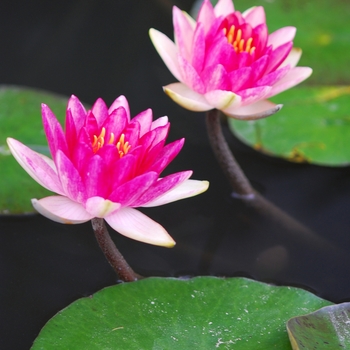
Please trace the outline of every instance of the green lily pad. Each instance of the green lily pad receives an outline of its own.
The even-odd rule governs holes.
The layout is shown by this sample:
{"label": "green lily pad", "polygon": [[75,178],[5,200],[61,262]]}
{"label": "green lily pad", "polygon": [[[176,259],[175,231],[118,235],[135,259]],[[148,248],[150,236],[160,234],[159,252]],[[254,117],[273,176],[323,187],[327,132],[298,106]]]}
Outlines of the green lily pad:
{"label": "green lily pad", "polygon": [[41,103],[47,104],[62,122],[65,117],[65,111],[68,99],[54,94],[28,88],[9,86],[0,86],[0,167],[1,171],[0,190],[0,214],[6,215],[11,214],[17,214],[34,213],[31,203],[31,198],[40,198],[51,194],[46,190],[35,182],[20,166],[11,154],[6,143],[6,138],[11,137],[17,139],[38,152],[49,155],[47,144],[42,125],[41,110]]}
{"label": "green lily pad", "polygon": [[288,321],[287,324],[288,333],[294,350],[305,349],[313,349],[317,350],[326,349],[350,349],[350,302],[336,305],[328,306],[307,315],[295,317]]}
{"label": "green lily pad", "polygon": [[350,86],[329,87],[297,87],[286,91],[273,98],[272,101],[285,104],[282,110],[270,117],[254,121],[240,121],[229,118],[229,125],[232,132],[245,143],[266,154],[283,157],[289,160],[297,162],[308,162],[321,165],[336,166],[342,166],[350,164],[350,149],[348,145],[350,138]]}
{"label": "green lily pad", "polygon": [[288,319],[294,316],[307,313],[331,304],[302,289],[287,287],[278,287],[242,278],[233,278],[197,277],[187,280],[168,278],[148,278],[135,282],[121,284],[103,289],[92,296],[78,300],[60,312],[47,323],[35,341],[32,350],[45,349],[156,349],[220,349],[251,350],[268,349],[291,350],[285,325]]}

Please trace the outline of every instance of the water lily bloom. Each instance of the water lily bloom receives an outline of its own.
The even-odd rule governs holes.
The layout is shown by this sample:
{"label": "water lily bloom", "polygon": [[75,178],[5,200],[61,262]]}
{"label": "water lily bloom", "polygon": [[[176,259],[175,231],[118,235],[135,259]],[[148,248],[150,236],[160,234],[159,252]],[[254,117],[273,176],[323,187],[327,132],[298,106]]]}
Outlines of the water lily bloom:
{"label": "water lily bloom", "polygon": [[104,218],[111,227],[120,233],[133,239],[152,244],[172,247],[175,243],[163,227],[139,211],[134,207],[148,207],[157,206],[199,194],[208,188],[208,182],[189,179],[193,171],[183,171],[160,178],[160,174],[179,152],[184,144],[184,138],[165,145],[170,124],[167,117],[162,117],[152,122],[152,112],[149,108],[130,120],[129,106],[125,96],[119,96],[108,109],[102,98],[97,100],[91,110],[87,111],[76,96],[72,96],[69,100],[66,113],[65,131],[61,126],[53,113],[46,104],[42,104],[42,119],[52,159],[35,152],[18,141],[11,138],[7,139],[10,150],[18,162],[34,180],[47,189],[58,194],[38,200],[32,199],[33,206],[40,213],[48,218],[61,223],[75,224],[85,222],[95,218]]}
{"label": "water lily bloom", "polygon": [[239,119],[255,119],[269,115],[279,108],[267,99],[301,82],[313,73],[310,67],[296,67],[301,55],[301,50],[293,48],[293,41],[296,31],[295,27],[284,27],[268,35],[264,8],[260,6],[250,8],[242,13],[235,11],[232,0],[219,0],[214,8],[209,0],[204,0],[196,21],[186,13],[173,6],[174,42],[162,33],[154,29],[150,29],[150,37],[156,49],[170,71],[179,82],[165,86],[164,90],[172,99],[183,107],[193,111],[207,111],[215,108],[222,111],[227,115]]}

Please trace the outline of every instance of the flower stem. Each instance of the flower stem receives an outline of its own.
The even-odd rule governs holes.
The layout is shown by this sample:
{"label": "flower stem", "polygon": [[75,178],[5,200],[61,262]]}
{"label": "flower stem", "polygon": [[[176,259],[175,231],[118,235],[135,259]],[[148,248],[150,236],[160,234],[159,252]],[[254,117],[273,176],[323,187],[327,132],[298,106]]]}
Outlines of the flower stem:
{"label": "flower stem", "polygon": [[206,117],[207,130],[211,146],[218,161],[230,184],[234,191],[233,196],[242,200],[243,202],[279,224],[284,228],[293,233],[298,239],[302,239],[307,241],[312,245],[320,248],[331,247],[329,242],[316,235],[315,233],[293,218],[281,209],[270,202],[257,192],[252,186],[234,157],[223,135],[220,120],[220,110],[214,109],[207,112]]}
{"label": "flower stem", "polygon": [[99,218],[94,218],[91,220],[96,239],[106,258],[117,274],[122,281],[127,282],[135,281],[143,277],[139,276],[141,275],[136,274],[126,261],[115,245],[111,238],[109,234],[106,226],[103,219]]}

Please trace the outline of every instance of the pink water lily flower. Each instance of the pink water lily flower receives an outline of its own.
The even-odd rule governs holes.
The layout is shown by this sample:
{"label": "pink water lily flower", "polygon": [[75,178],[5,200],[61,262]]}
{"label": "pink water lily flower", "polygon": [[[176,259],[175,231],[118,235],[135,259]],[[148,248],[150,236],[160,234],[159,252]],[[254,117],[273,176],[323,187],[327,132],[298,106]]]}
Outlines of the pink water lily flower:
{"label": "pink water lily flower", "polygon": [[163,227],[139,211],[134,207],[148,207],[157,206],[199,194],[208,188],[208,182],[189,179],[193,171],[183,171],[160,178],[160,174],[178,153],[184,144],[184,138],[165,145],[170,124],[167,117],[162,117],[152,122],[152,112],[149,108],[130,120],[129,106],[125,97],[121,96],[115,100],[109,109],[101,98],[97,100],[90,111],[86,111],[77,97],[73,96],[68,101],[64,131],[52,111],[43,103],[42,108],[43,123],[52,159],[35,152],[15,139],[8,138],[7,142],[12,153],[18,162],[34,180],[47,189],[58,194],[38,200],[32,199],[33,205],[37,211],[48,218],[61,223],[75,224],[85,222],[95,218],[104,218],[111,227],[120,233],[133,239],[152,244],[172,247],[175,243]]}
{"label": "pink water lily flower", "polygon": [[269,111],[276,111],[276,106],[267,99],[301,82],[313,73],[310,67],[296,67],[301,55],[301,49],[293,49],[293,41],[296,31],[295,27],[284,27],[268,35],[264,8],[260,6],[251,8],[242,13],[235,11],[232,0],[219,0],[214,8],[209,0],[204,0],[196,21],[186,13],[174,6],[173,11],[173,20],[175,43],[166,36],[155,29],[150,29],[150,37],[156,49],[170,71],[179,82],[165,86],[164,90],[172,99],[183,107],[193,111],[207,111],[215,108],[234,118],[241,119],[255,119],[269,115]]}

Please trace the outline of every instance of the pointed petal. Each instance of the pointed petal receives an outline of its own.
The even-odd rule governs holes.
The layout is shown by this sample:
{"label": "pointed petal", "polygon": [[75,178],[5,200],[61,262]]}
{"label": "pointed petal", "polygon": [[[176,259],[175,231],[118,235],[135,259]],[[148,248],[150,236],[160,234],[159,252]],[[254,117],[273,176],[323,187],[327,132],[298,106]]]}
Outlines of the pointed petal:
{"label": "pointed petal", "polygon": [[129,122],[130,120],[130,111],[128,102],[125,96],[123,95],[121,95],[113,102],[108,111],[109,114],[112,114],[112,112],[120,107],[123,107],[126,113],[126,115]]}
{"label": "pointed petal", "polygon": [[202,5],[198,13],[197,22],[197,23],[201,23],[203,24],[205,33],[209,30],[212,24],[216,17],[214,11],[213,7],[210,1],[206,0],[202,2]]}
{"label": "pointed petal", "polygon": [[179,185],[186,180],[192,175],[192,171],[185,171],[169,175],[163,178],[159,178],[142,196],[138,198],[137,202],[133,204],[134,207],[138,207],[143,206],[148,203],[162,196],[167,192]]}
{"label": "pointed petal", "polygon": [[119,139],[120,136],[129,121],[128,117],[127,112],[124,107],[120,106],[119,106],[110,113],[109,118],[106,119],[103,125],[106,131],[105,140],[108,143],[111,138],[113,132],[114,138],[115,139]]}
{"label": "pointed petal", "polygon": [[257,6],[249,9],[242,13],[242,15],[245,19],[253,28],[261,24],[266,23],[266,18],[264,8],[261,6]]}
{"label": "pointed petal", "polygon": [[240,107],[230,112],[223,111],[226,115],[232,118],[242,120],[255,120],[265,118],[272,115],[276,113],[281,109],[283,105],[277,105],[267,100],[262,100],[255,103],[242,107]]}
{"label": "pointed petal", "polygon": [[182,83],[174,83],[163,87],[164,91],[173,101],[177,103],[181,106],[189,110],[194,111],[206,111],[215,108],[209,104],[203,95],[196,92],[191,89],[186,85]]}
{"label": "pointed petal", "polygon": [[35,199],[32,199],[32,204],[35,209],[42,215],[53,221],[65,224],[77,224],[86,222],[94,218],[86,211],[82,205],[69,199],[69,198],[61,196],[50,196],[39,200]]}
{"label": "pointed petal", "polygon": [[191,53],[191,57],[190,61],[192,65],[197,72],[201,72],[203,70],[203,66],[205,57],[205,52],[206,46],[205,41],[205,37],[203,25],[199,22],[195,30],[193,41],[193,48],[195,48]]}
{"label": "pointed petal", "polygon": [[231,83],[230,90],[233,92],[237,92],[246,86],[249,82],[251,77],[251,73],[252,71],[251,67],[243,67],[241,68],[233,71],[228,74],[228,79],[229,79]]}
{"label": "pointed petal", "polygon": [[292,68],[296,67],[296,66],[299,61],[302,54],[302,50],[299,48],[295,48],[293,47],[286,59],[285,59],[279,67],[280,68],[281,68],[288,65]]}
{"label": "pointed petal", "polygon": [[219,0],[217,4],[215,5],[214,10],[216,17],[223,16],[227,17],[226,16],[234,12],[234,5],[232,0]]}
{"label": "pointed petal", "polygon": [[63,130],[60,124],[53,113],[47,105],[42,104],[42,116],[43,124],[48,143],[52,157],[55,159],[56,153],[58,149],[62,150],[64,153],[68,153],[68,148]]}
{"label": "pointed petal", "polygon": [[277,30],[269,35],[267,46],[272,45],[273,49],[277,48],[277,47],[289,42],[293,41],[296,33],[296,28],[291,26],[287,26],[289,27],[284,27]]}
{"label": "pointed petal", "polygon": [[132,239],[146,243],[168,247],[173,247],[175,244],[174,240],[170,237],[166,230],[160,225],[142,213],[135,209],[127,207],[119,210],[105,218],[108,224],[115,230],[121,234]]}
{"label": "pointed petal", "polygon": [[193,180],[190,179],[183,182],[166,193],[141,206],[144,207],[153,207],[162,205],[183,199],[195,196],[204,192],[208,189],[209,185],[209,181],[205,181]]}
{"label": "pointed petal", "polygon": [[111,214],[115,211],[119,209],[120,209],[121,205],[120,203],[116,203],[109,200],[101,197],[96,196],[88,199],[85,204],[86,210],[89,214],[93,217],[103,218]]}
{"label": "pointed petal", "polygon": [[221,110],[233,107],[234,106],[239,106],[241,103],[241,96],[230,91],[218,90],[213,90],[205,94],[205,97],[209,104],[215,108]]}
{"label": "pointed petal", "polygon": [[287,43],[280,46],[274,50],[272,52],[269,56],[269,62],[267,67],[265,73],[266,74],[270,73],[283,63],[288,56],[293,46],[293,42],[287,42]]}
{"label": "pointed petal", "polygon": [[104,101],[100,98],[98,98],[94,104],[91,110],[97,122],[98,128],[102,127],[102,126],[107,118],[108,118],[108,110],[107,106]]}
{"label": "pointed petal", "polygon": [[164,117],[161,117],[152,122],[151,129],[152,130],[156,129],[156,128],[164,126],[168,124],[169,124],[168,117],[166,116],[162,116]]}
{"label": "pointed petal", "polygon": [[300,83],[309,77],[312,73],[312,69],[308,67],[295,67],[286,74],[286,76],[273,86],[271,91],[267,94],[266,98],[272,97],[273,96],[294,86]]}
{"label": "pointed petal", "polygon": [[151,185],[157,180],[158,176],[158,172],[147,172],[147,173],[140,175],[118,187],[109,197],[111,201],[119,203],[124,207],[129,206],[134,206],[134,202],[141,196],[142,196],[144,192],[148,190]]}
{"label": "pointed petal", "polygon": [[80,130],[83,127],[87,113],[85,108],[78,98],[76,96],[72,95],[68,102],[67,109],[67,111],[70,110],[74,123],[76,130]]}
{"label": "pointed petal", "polygon": [[180,151],[182,148],[184,144],[184,138],[183,138],[166,145],[160,152],[157,157],[158,158],[150,168],[150,171],[154,171],[160,174],[166,167],[176,156]]}
{"label": "pointed petal", "polygon": [[149,35],[154,46],[160,56],[167,67],[173,75],[177,80],[182,81],[182,78],[177,57],[178,51],[176,46],[173,41],[170,40],[167,36],[160,32],[152,28],[149,31]]}
{"label": "pointed petal", "polygon": [[290,69],[290,67],[289,65],[274,71],[264,76],[256,82],[256,86],[266,86],[264,85],[271,86],[273,85],[280,80],[287,74]]}
{"label": "pointed petal", "polygon": [[183,15],[185,13],[175,6],[173,8],[173,18],[174,32],[175,42],[178,48],[180,54],[187,60],[189,60],[191,56],[192,45],[192,41],[194,32],[194,30],[191,24],[188,20],[187,16]]}
{"label": "pointed petal", "polygon": [[132,119],[134,123],[136,120],[140,125],[141,129],[140,130],[140,137],[141,137],[147,132],[150,130],[152,123],[153,114],[151,109],[148,109],[140,113]]}
{"label": "pointed petal", "polygon": [[54,163],[51,159],[32,150],[18,141],[8,137],[7,142],[11,152],[17,161],[26,172],[37,182],[42,186],[50,191],[55,192],[60,194],[64,194],[64,192],[58,177]]}

